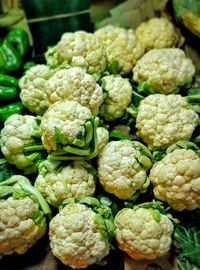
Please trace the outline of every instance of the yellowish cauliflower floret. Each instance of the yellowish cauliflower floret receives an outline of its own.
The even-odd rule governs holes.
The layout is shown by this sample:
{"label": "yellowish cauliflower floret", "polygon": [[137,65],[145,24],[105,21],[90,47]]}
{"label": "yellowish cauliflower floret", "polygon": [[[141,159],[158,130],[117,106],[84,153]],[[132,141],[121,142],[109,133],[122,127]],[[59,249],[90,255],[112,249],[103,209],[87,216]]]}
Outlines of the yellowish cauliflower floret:
{"label": "yellowish cauliflower floret", "polygon": [[136,28],[135,33],[136,35],[147,51],[157,48],[157,49],[162,48],[178,47],[179,43],[180,37],[176,31],[175,28],[171,22],[166,18],[153,18],[149,20],[144,22],[143,22]]}
{"label": "yellowish cauliflower floret", "polygon": [[165,201],[177,211],[188,210],[193,210],[200,207],[200,159],[197,155],[193,150],[178,149],[168,154],[160,161],[155,164],[152,168],[150,172],[150,180],[153,185],[153,190],[156,198]]}
{"label": "yellowish cauliflower floret", "polygon": [[[56,103],[52,104],[44,114],[41,121],[40,129],[42,142],[44,146],[47,150],[54,151],[57,149],[56,142],[56,136],[59,136],[62,141],[61,137],[65,137],[67,139],[63,139],[63,145],[67,145],[67,143],[71,143],[76,138],[78,134],[82,133],[84,136],[85,132],[85,128],[84,125],[88,119],[92,118],[92,113],[88,108],[83,106],[75,101],[57,101]],[[58,129],[60,134],[60,135],[57,134]]]}
{"label": "yellowish cauliflower floret", "polygon": [[105,47],[108,65],[108,70],[112,73],[119,73],[124,75],[130,73],[133,67],[136,63],[142,56],[144,53],[144,49],[142,44],[140,43],[132,29],[127,29],[120,27],[112,25],[108,25],[95,31],[94,35],[101,40]]}
{"label": "yellowish cauliflower floret", "polygon": [[67,63],[73,67],[80,67],[86,70],[90,74],[96,75],[100,75],[104,71],[106,67],[106,55],[105,50],[102,44],[92,33],[88,33],[84,31],[77,31],[73,33],[64,33],[61,38],[57,45],[57,51],[59,59],[63,62]]}
{"label": "yellowish cauliflower floret", "polygon": [[136,151],[132,145],[131,141],[125,140],[123,141],[112,141],[107,144],[103,149],[98,158],[98,174],[100,182],[104,189],[108,192],[116,196],[121,199],[131,199],[135,192],[140,189],[145,182],[147,177],[146,172],[141,166],[138,162],[136,158]]}
{"label": "yellowish cauliflower floret", "polygon": [[82,105],[88,107],[94,115],[98,115],[99,108],[103,101],[103,93],[102,89],[99,84],[97,84],[93,76],[89,75],[81,68],[76,67],[74,68],[58,70],[48,81],[46,85],[46,92],[49,99],[50,104],[54,103],[61,100],[73,100],[78,102]]}
{"label": "yellowish cauliflower floret", "polygon": [[62,203],[64,199],[71,198],[71,197],[79,199],[88,196],[93,196],[95,189],[95,181],[93,176],[87,170],[82,162],[76,161],[68,165],[62,167],[62,169],[57,171],[56,170],[52,172],[48,172],[44,174],[40,173],[37,177],[35,182],[35,186],[52,206],[58,207]]}
{"label": "yellowish cauliflower floret", "polygon": [[24,106],[30,110],[28,111],[30,111],[39,115],[43,115],[43,114],[49,106],[50,105],[45,85],[47,81],[54,73],[55,72],[48,67],[49,66],[43,65],[36,65],[28,70],[23,77],[20,78],[19,82],[19,86],[21,90],[20,95],[20,97]]}
{"label": "yellowish cauliflower floret", "polygon": [[97,143],[98,153],[100,153],[103,149],[105,145],[109,142],[109,131],[103,127],[98,127],[97,130]]}
{"label": "yellowish cauliflower floret", "polygon": [[132,258],[135,260],[141,260],[143,259],[152,260],[158,257],[165,255],[169,252],[172,239],[171,240],[171,236],[173,231],[173,224],[167,216],[160,214],[160,221],[155,220],[150,210],[144,208],[140,208],[136,210],[125,208],[120,211],[115,218],[116,232],[116,238],[119,249],[125,252]]}
{"label": "yellowish cauliflower floret", "polygon": [[102,87],[104,91],[106,94],[106,96],[103,103],[101,107],[101,114],[105,120],[110,121],[114,120],[123,116],[124,113],[127,106],[131,103],[132,95],[132,89],[131,85],[128,80],[119,76],[112,75],[108,75],[101,78]]}
{"label": "yellowish cauliflower floret", "polygon": [[187,85],[191,83],[195,72],[195,68],[191,60],[192,59],[187,58],[184,51],[180,49],[176,48],[168,48],[164,49],[155,49],[151,50],[144,55],[137,63],[133,69],[133,80],[139,83],[146,83],[146,87],[150,89],[151,92],[158,93],[168,94],[177,92],[181,86]]}
{"label": "yellowish cauliflower floret", "polygon": [[197,113],[192,110],[188,108],[186,97],[183,97],[179,95],[172,94],[168,95],[158,94],[153,94],[155,95],[150,95],[143,99],[140,103],[136,120],[137,136],[141,138],[144,142],[153,147],[158,148],[164,149],[168,147],[172,144],[180,140],[189,140],[198,123],[199,117]]}
{"label": "yellowish cauliflower floret", "polygon": [[5,255],[9,255],[13,253],[23,254],[34,245],[37,241],[39,239],[44,235],[46,228],[46,224],[39,226],[35,223],[33,219],[34,215],[38,212],[38,204],[33,201],[30,197],[24,197],[16,199],[9,197],[7,200],[3,199],[0,200],[0,253]]}
{"label": "yellowish cauliflower floret", "polygon": [[96,215],[93,211],[84,205],[80,204],[68,204],[51,220],[50,225],[49,237],[50,239],[50,244],[53,255],[63,262],[63,264],[68,265],[74,269],[86,268],[87,266],[98,262],[102,260],[109,252],[110,245],[107,239],[102,236],[102,231],[100,227],[96,221],[95,222]]}
{"label": "yellowish cauliflower floret", "polygon": [[61,66],[62,62],[60,58],[59,57],[58,50],[57,52],[57,47],[55,44],[55,46],[48,48],[48,49],[45,53],[45,58],[48,66],[52,67],[53,68],[57,68],[60,64]]}

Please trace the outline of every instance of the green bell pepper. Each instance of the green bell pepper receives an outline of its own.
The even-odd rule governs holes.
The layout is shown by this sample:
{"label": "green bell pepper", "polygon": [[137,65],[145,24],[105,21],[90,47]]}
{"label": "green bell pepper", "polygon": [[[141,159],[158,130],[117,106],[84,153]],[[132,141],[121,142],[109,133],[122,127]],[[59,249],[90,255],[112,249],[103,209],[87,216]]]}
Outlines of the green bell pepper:
{"label": "green bell pepper", "polygon": [[5,122],[7,118],[11,116],[13,114],[22,114],[24,107],[22,103],[18,101],[18,102],[11,103],[11,104],[0,107],[0,120],[1,122]]}
{"label": "green bell pepper", "polygon": [[17,91],[18,84],[18,80],[15,78],[14,77],[3,74],[0,74],[0,100],[11,100],[15,98],[18,94],[18,89]]}

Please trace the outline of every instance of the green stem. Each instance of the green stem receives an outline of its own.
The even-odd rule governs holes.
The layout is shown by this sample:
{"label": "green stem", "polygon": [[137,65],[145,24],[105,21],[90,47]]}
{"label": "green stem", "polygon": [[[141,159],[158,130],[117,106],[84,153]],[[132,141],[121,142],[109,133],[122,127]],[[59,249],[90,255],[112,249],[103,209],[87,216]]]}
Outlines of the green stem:
{"label": "green stem", "polygon": [[91,149],[85,149],[87,150],[83,149],[80,149],[69,146],[65,146],[67,147],[63,147],[66,152],[69,153],[77,155],[86,156],[90,155],[91,151]]}
{"label": "green stem", "polygon": [[25,152],[32,152],[35,151],[33,152],[37,151],[46,150],[42,144],[38,145],[25,146],[23,150]]}
{"label": "green stem", "polygon": [[72,156],[62,155],[64,156],[55,155],[49,154],[51,155],[48,155],[47,159],[50,161],[71,161],[82,160],[86,160],[87,158],[83,156]]}
{"label": "green stem", "polygon": [[90,143],[92,139],[93,131],[93,127],[91,121],[87,121],[89,122],[86,122],[85,126],[86,136],[86,141],[85,139],[86,145]]}

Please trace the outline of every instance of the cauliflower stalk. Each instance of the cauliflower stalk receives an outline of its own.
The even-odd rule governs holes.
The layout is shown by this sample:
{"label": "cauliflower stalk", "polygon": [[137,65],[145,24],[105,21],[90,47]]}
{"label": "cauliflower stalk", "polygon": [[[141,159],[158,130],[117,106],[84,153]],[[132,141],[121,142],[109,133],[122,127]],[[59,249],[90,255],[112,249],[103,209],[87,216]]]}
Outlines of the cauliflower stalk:
{"label": "cauliflower stalk", "polygon": [[45,233],[47,225],[46,222],[46,216],[51,217],[51,211],[47,203],[38,190],[33,187],[27,178],[21,175],[15,175],[6,180],[0,183],[0,209],[1,213],[0,218],[0,254],[5,255],[9,255],[14,253],[23,254],[35,244]]}

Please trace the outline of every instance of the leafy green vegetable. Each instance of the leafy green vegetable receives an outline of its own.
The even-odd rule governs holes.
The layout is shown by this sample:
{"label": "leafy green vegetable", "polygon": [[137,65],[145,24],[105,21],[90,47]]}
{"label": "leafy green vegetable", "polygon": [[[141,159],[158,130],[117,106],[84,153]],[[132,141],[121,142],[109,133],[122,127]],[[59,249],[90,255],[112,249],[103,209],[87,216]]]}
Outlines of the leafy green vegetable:
{"label": "leafy green vegetable", "polygon": [[9,164],[5,158],[1,158],[0,161],[0,182],[6,180],[12,176],[12,175],[16,174],[16,170]]}

